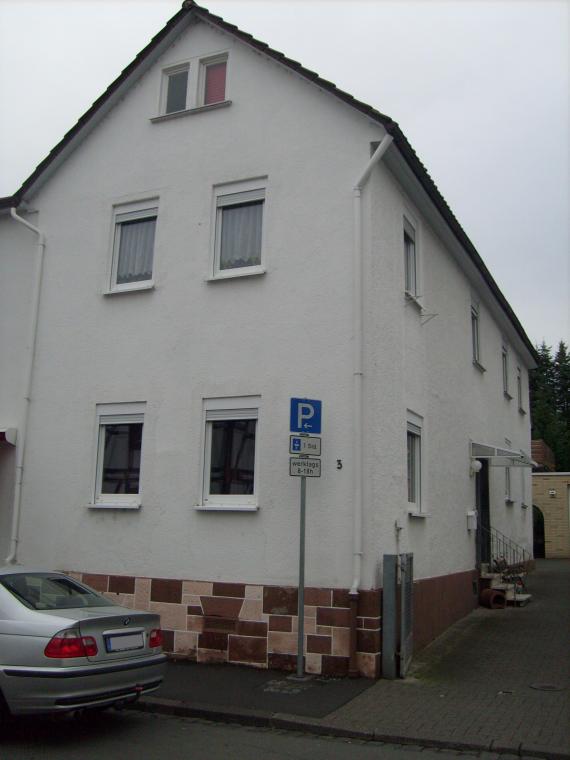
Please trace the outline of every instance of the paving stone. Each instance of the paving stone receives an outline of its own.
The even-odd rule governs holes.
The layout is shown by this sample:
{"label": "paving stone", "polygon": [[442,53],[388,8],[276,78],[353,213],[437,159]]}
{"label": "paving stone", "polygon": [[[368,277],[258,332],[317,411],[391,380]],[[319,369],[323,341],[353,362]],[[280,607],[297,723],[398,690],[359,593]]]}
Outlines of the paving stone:
{"label": "paving stone", "polygon": [[[472,743],[490,749],[489,759],[502,750],[501,760],[506,760],[505,751],[517,756],[520,747],[540,747],[540,751],[570,757],[570,649],[567,643],[570,626],[570,561],[548,560],[538,563],[538,568],[527,580],[533,599],[527,607],[498,610],[479,609],[457,624],[415,658],[410,678],[400,681],[382,680],[328,717],[327,721],[332,724],[374,728],[377,735],[395,735]],[[535,683],[550,683],[564,685],[564,691],[542,691],[530,688]]]}

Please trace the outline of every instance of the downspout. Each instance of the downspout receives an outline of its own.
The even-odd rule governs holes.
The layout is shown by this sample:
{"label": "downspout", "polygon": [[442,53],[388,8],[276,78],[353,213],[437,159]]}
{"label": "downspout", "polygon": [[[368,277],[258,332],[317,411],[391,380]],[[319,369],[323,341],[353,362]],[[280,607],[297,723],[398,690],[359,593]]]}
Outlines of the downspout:
{"label": "downspout", "polygon": [[369,178],[374,167],[382,158],[394,139],[386,134],[376,149],[353,189],[354,232],[353,251],[353,407],[354,430],[353,451],[353,580],[349,593],[351,614],[350,653],[349,675],[358,676],[356,656],[358,590],[361,580],[362,555],[363,481],[363,432],[364,428],[363,409],[363,253],[362,230],[362,191]]}
{"label": "downspout", "polygon": [[15,208],[11,208],[11,217],[17,222],[24,225],[38,236],[38,242],[36,268],[33,286],[30,323],[27,347],[27,361],[23,385],[24,391],[23,405],[18,427],[16,450],[16,477],[13,500],[10,552],[6,559],[6,564],[16,563],[18,550],[24,458],[28,417],[30,402],[34,360],[37,335],[38,318],[45,245],[45,235],[37,228],[18,215]]}

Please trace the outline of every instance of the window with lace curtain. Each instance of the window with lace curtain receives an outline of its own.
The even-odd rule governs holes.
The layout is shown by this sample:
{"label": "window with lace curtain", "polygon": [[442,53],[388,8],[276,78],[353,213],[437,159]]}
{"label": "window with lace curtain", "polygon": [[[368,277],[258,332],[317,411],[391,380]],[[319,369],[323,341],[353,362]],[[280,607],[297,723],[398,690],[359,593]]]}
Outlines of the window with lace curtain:
{"label": "window with lace curtain", "polygon": [[263,227],[264,210],[266,193],[264,185],[258,182],[244,182],[215,188],[215,228],[214,277],[219,278],[262,273]]}
{"label": "window with lace curtain", "polygon": [[156,226],[158,213],[157,200],[154,201],[115,207],[114,220],[112,270],[111,274],[110,291],[129,290],[152,286],[155,237]]}

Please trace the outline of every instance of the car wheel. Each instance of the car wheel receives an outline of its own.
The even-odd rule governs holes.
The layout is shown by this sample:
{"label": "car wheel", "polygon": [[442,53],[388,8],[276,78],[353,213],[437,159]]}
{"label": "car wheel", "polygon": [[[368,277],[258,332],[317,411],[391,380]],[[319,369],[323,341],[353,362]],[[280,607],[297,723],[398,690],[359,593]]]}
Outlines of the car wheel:
{"label": "car wheel", "polygon": [[10,718],[10,712],[1,690],[0,693],[0,730],[7,724]]}

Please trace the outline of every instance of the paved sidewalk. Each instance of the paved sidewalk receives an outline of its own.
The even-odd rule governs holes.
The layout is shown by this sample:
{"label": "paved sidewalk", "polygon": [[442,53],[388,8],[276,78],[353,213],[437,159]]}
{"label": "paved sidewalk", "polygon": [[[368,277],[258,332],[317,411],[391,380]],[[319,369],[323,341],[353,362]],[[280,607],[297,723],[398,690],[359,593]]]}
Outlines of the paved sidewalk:
{"label": "paved sidewalk", "polygon": [[371,682],[367,680],[315,679],[299,684],[280,673],[221,666],[171,665],[160,695],[142,700],[139,708],[218,720],[234,720],[252,725],[263,725],[419,745],[550,758],[570,758],[570,560],[542,560],[527,581],[533,599],[527,607],[501,610],[479,609],[454,626],[415,659],[409,679]]}

